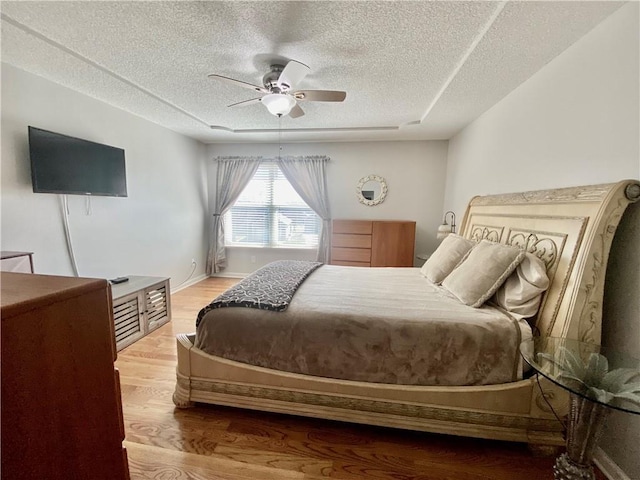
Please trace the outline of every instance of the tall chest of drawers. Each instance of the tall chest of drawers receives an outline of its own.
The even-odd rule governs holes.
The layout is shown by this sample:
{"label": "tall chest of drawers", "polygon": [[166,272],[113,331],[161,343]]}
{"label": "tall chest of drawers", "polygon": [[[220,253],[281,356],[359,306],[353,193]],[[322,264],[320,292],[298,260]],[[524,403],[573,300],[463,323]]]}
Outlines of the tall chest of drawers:
{"label": "tall chest of drawers", "polygon": [[415,235],[416,221],[382,220],[351,220],[335,219],[332,224],[331,264],[336,265],[371,267],[412,267],[414,259]]}

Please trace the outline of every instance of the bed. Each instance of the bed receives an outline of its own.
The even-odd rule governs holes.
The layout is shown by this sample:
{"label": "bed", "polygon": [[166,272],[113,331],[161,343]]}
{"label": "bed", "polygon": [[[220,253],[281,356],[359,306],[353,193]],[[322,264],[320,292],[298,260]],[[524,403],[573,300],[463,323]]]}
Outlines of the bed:
{"label": "bed", "polygon": [[[528,335],[547,335],[600,343],[604,282],[608,253],[619,221],[628,204],[640,198],[640,182],[631,179],[611,184],[475,197],[469,203],[459,232],[461,237],[476,243],[511,246],[542,260],[549,282],[536,315],[528,320],[529,329],[508,314],[501,320],[499,311],[488,303],[474,310],[483,311],[485,325],[495,321],[512,334],[512,341],[492,340],[497,328],[482,328],[477,319],[468,320],[490,352],[495,350],[497,343],[504,343],[504,352],[492,357],[510,357],[505,366],[456,378],[456,361],[467,363],[456,354],[448,372],[433,376],[429,367],[420,373],[421,362],[392,364],[386,371],[378,368],[363,344],[354,343],[358,337],[372,330],[370,322],[397,324],[397,309],[382,307],[380,293],[371,291],[384,277],[390,301],[399,295],[394,285],[414,285],[415,292],[407,292],[406,305],[415,305],[428,285],[417,268],[370,269],[354,267],[321,266],[308,275],[283,313],[250,308],[219,308],[232,313],[227,323],[240,326],[238,317],[248,316],[245,328],[221,330],[199,324],[197,337],[195,333],[177,335],[178,366],[174,403],[179,407],[189,407],[198,402],[352,422],[466,436],[524,442],[534,446],[564,445],[563,428],[553,413],[566,414],[568,404],[566,394],[551,383],[527,374],[517,354],[517,343]],[[446,348],[438,348],[437,328],[424,332],[411,330],[423,310],[402,318],[404,333],[386,332],[387,339],[373,344],[400,344],[397,337],[411,337],[441,362]],[[456,305],[460,302],[439,286],[424,303],[428,312],[451,312],[462,319],[470,307]],[[300,316],[311,311],[331,327],[323,331],[307,327],[281,327],[292,322],[307,322]],[[334,279],[347,276],[360,288],[348,298],[335,299],[341,292]],[[331,361],[337,351],[346,349],[357,353],[352,356],[355,367]],[[262,327],[260,316],[268,315],[276,323],[276,330],[259,335],[248,335]],[[286,350],[316,352],[302,360],[286,363]],[[233,347],[234,335],[257,340],[240,348]],[[207,352],[216,339],[224,352],[216,355]],[[293,342],[290,332],[297,329],[303,334]],[[373,314],[385,310],[391,320]],[[408,356],[425,359],[425,352]],[[217,314],[205,308],[203,316]],[[481,352],[466,353],[483,359]],[[322,311],[321,304],[331,305],[328,311]],[[355,329],[343,327],[351,320]],[[288,332],[281,339],[277,332]],[[312,303],[297,304],[310,299]]]}

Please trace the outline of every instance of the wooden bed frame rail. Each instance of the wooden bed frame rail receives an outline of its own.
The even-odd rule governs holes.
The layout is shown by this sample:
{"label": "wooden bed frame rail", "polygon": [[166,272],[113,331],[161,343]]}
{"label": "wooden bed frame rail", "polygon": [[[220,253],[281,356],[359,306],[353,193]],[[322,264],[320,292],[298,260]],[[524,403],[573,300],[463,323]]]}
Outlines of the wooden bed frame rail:
{"label": "wooden bed frame rail", "polygon": [[[545,379],[530,378],[501,385],[462,387],[417,386],[378,384],[323,378],[277,371],[245,364],[210,355],[194,347],[194,334],[179,334],[177,338],[178,364],[174,403],[179,407],[188,407],[198,402],[367,424],[466,436],[523,442],[541,446],[564,445],[563,427],[553,414],[565,415],[568,407],[567,394]],[[640,182],[632,179],[612,184],[476,197],[468,205],[460,230],[460,235],[477,240],[486,239],[519,246],[540,257],[546,264],[551,283],[534,324],[539,333],[599,343],[601,335],[602,307],[607,258],[618,223],[627,205],[640,199]]]}

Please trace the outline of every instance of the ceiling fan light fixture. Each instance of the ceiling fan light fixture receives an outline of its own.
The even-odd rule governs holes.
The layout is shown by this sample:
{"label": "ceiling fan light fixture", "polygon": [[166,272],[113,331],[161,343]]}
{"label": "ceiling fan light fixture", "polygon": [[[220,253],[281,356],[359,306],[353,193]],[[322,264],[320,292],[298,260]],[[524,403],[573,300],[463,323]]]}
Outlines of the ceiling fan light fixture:
{"label": "ceiling fan light fixture", "polygon": [[288,115],[297,102],[292,96],[284,94],[273,93],[265,95],[261,98],[262,103],[264,103],[270,113],[276,116]]}

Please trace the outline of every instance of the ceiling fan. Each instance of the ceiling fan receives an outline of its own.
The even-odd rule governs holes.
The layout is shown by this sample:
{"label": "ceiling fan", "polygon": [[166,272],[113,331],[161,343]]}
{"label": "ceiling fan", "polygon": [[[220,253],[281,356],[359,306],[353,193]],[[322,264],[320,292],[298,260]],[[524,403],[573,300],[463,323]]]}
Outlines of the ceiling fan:
{"label": "ceiling fan", "polygon": [[207,77],[259,92],[263,95],[259,97],[228,105],[228,107],[244,106],[262,102],[272,114],[278,116],[288,115],[293,118],[301,117],[305,113],[298,104],[299,101],[343,102],[346,97],[346,92],[330,90],[292,90],[311,70],[308,66],[291,59],[286,65],[277,64],[271,65],[269,72],[263,76],[263,86],[258,86],[253,84],[216,74],[211,74]]}

